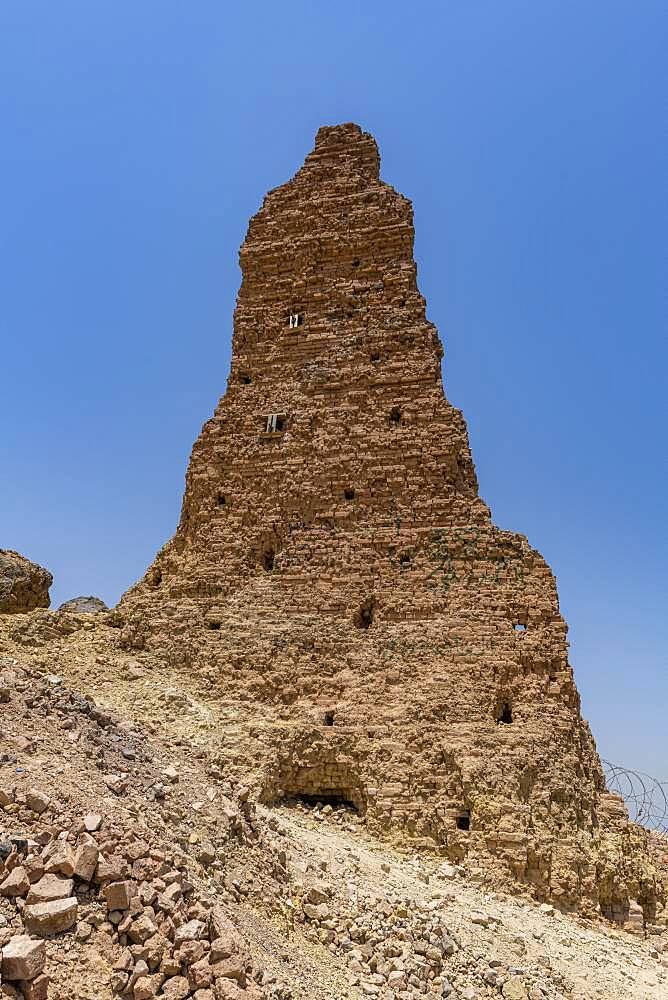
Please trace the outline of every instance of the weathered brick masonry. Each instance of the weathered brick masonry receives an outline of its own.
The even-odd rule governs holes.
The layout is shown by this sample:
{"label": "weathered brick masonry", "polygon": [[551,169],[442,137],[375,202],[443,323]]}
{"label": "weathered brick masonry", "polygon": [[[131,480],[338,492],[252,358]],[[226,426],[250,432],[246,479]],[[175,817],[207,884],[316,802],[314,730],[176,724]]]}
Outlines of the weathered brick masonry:
{"label": "weathered brick masonry", "polygon": [[486,871],[511,875],[567,907],[600,905],[606,914],[623,919],[633,898],[651,914],[657,892],[642,830],[629,824],[616,798],[607,795],[594,740],[581,716],[553,574],[525,537],[495,528],[478,489],[463,416],[443,395],[440,342],[417,286],[411,202],[379,179],[379,155],[373,138],[352,124],[319,129],[314,150],[291,181],[269,193],[251,222],[240,255],[243,278],[235,313],[232,360],[227,390],[193,448],[178,532],[121,604],[125,643],[148,646],[212,683],[240,711],[221,740],[238,762],[240,749],[259,795],[267,801],[291,794],[342,797],[356,805],[372,831],[411,837]]}

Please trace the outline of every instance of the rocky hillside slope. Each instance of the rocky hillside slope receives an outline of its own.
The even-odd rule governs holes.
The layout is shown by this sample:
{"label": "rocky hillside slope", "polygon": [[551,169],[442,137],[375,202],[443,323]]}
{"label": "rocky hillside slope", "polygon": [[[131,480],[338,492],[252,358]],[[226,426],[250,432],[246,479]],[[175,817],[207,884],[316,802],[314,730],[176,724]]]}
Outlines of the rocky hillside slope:
{"label": "rocky hillside slope", "polygon": [[3,734],[0,773],[0,942],[3,947],[3,995],[64,1000],[182,998],[197,1000],[339,1000],[372,997],[390,1000],[448,996],[465,1000],[611,1000],[668,998],[668,936],[665,910],[649,925],[637,909],[624,929],[560,912],[500,885],[493,890],[476,867],[375,839],[354,810],[295,799],[272,808],[255,803],[234,741],[243,706],[221,703],[184,669],[124,650],[112,614],[36,613],[0,618],[0,728]]}

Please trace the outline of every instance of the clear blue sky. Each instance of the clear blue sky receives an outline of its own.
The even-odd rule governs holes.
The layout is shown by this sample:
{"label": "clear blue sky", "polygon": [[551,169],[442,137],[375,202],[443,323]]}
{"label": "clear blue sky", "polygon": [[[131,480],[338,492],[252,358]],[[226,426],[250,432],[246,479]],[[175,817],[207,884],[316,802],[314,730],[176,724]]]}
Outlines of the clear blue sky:
{"label": "clear blue sky", "polygon": [[228,370],[232,313],[239,280],[237,249],[265,192],[289,178],[309,151],[318,125],[353,120],[374,133],[381,147],[383,177],[414,200],[420,285],[444,344],[447,396],[465,411],[482,491],[499,525],[524,532],[556,571],[584,708],[604,756],[668,777],[666,449],[666,197],[665,58],[668,16],[665,0],[477,0],[225,3],[220,0],[4,0],[0,5],[0,327],[2,387],[0,546],[16,548],[53,570],[53,603],[91,592],[111,603],[139,576],[177,522],[189,449],[224,388]]}

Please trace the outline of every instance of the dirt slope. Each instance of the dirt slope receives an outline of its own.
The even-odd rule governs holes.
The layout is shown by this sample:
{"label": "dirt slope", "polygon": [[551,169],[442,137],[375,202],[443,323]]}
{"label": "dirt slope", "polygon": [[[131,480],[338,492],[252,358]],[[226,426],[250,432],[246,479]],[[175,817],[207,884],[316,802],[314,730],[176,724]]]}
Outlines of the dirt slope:
{"label": "dirt slope", "polygon": [[[668,999],[668,943],[665,915],[648,927],[636,913],[635,933],[560,913],[506,891],[488,892],[476,872],[427,852],[418,855],[369,836],[362,818],[347,809],[317,808],[298,801],[273,808],[253,804],[235,737],[244,706],[219,701],[184,669],[123,651],[107,618],[37,613],[0,620],[0,671],[3,677],[1,786],[16,785],[19,804],[30,786],[41,789],[54,804],[49,828],[67,828],[88,811],[100,812],[107,823],[171,851],[188,870],[202,906],[225,905],[253,958],[248,988],[276,1000],[328,1000],[377,996],[383,1000],[438,996],[477,1000],[501,996],[511,1000]],[[47,942],[57,998],[111,997],[113,969],[121,941],[100,942],[98,933],[84,942],[66,931]],[[35,834],[39,819],[20,805],[5,810],[3,833]],[[2,911],[10,923],[13,903],[5,900]]]}

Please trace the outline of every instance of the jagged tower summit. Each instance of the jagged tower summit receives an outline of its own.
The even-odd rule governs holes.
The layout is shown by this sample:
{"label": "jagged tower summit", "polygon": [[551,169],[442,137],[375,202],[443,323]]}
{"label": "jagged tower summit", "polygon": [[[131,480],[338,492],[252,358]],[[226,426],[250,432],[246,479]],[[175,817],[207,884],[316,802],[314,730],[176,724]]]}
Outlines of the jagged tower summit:
{"label": "jagged tower summit", "polygon": [[582,721],[553,574],[525,537],[495,528],[479,495],[463,416],[443,395],[440,342],[417,286],[411,203],[380,179],[376,141],[353,123],[319,129],[314,150],[292,180],[270,192],[252,220],[239,256],[243,277],[235,312],[231,370],[226,391],[192,450],[180,524],[145,576],[120,602],[124,643],[169,658],[236,707],[228,733],[220,732],[221,750],[268,803],[292,794],[348,800],[376,833],[412,838],[416,846],[436,847],[453,859],[531,884],[540,897],[622,918],[633,898],[651,913],[656,889],[643,852],[643,831],[630,825],[617,799],[606,793],[600,763],[587,723]]}

